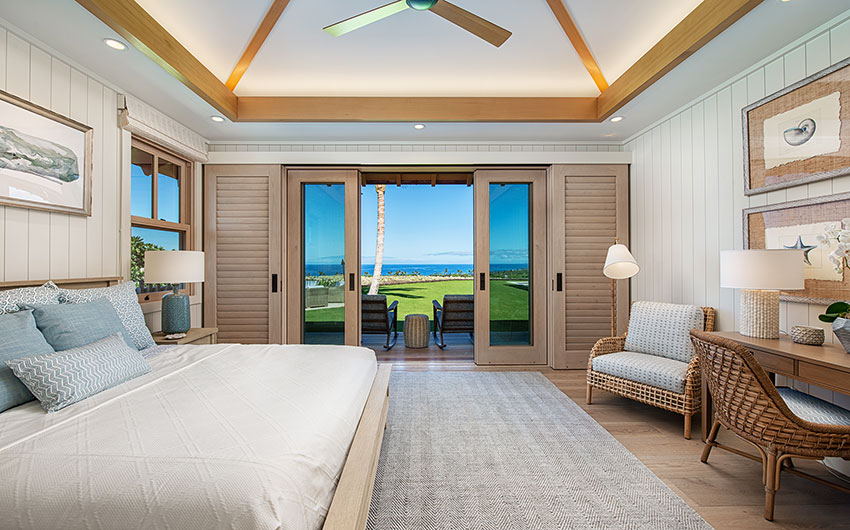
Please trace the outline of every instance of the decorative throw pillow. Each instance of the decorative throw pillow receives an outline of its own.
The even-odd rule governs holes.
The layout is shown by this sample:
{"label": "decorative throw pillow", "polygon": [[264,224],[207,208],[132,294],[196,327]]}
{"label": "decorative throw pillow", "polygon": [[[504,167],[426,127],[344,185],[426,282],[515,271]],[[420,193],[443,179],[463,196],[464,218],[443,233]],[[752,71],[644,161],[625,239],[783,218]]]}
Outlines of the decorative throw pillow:
{"label": "decorative throw pillow", "polygon": [[151,371],[151,365],[142,358],[138,351],[127,345],[119,333],[91,344],[64,351],[9,360],[5,362],[13,372],[39,400],[43,408],[48,412],[55,412],[65,407]]}
{"label": "decorative throw pillow", "polygon": [[56,351],[66,350],[83,346],[120,332],[129,346],[133,344],[132,338],[122,324],[113,306],[104,297],[91,302],[78,304],[65,304],[34,306],[25,306],[32,308],[36,324],[46,340]]}
{"label": "decorative throw pillow", "polygon": [[135,345],[136,349],[140,350],[156,345],[146,325],[143,313],[138,301],[138,296],[133,282],[125,282],[117,285],[103,288],[80,289],[78,290],[60,289],[60,302],[64,303],[75,304],[90,302],[97,299],[106,298],[114,307],[122,323],[132,339],[131,345]]}
{"label": "decorative throw pillow", "polygon": [[0,315],[0,412],[35,399],[26,387],[15,377],[13,372],[2,362],[9,359],[41,354],[53,353],[54,349],[47,343],[44,337],[38,330],[31,309],[8,314]]}
{"label": "decorative throw pillow", "polygon": [[54,304],[59,304],[60,289],[50,281],[41,286],[13,289],[4,291],[0,291],[0,314],[11,313],[16,312],[20,310],[19,304],[37,304],[41,305]]}

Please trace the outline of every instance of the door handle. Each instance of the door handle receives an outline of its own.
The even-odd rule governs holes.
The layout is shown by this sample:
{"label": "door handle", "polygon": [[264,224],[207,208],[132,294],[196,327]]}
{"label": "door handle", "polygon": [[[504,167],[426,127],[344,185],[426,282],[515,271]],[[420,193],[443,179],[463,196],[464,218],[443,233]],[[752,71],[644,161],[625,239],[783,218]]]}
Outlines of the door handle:
{"label": "door handle", "polygon": [[558,272],[556,276],[556,288],[559,293],[563,290],[563,273]]}
{"label": "door handle", "polygon": [[271,275],[271,292],[273,293],[277,293],[278,291],[278,276],[276,273]]}
{"label": "door handle", "polygon": [[351,291],[355,291],[355,274],[353,273],[349,273],[349,290]]}
{"label": "door handle", "polygon": [[482,291],[486,290],[486,280],[485,273],[481,271],[480,276],[480,290]]}

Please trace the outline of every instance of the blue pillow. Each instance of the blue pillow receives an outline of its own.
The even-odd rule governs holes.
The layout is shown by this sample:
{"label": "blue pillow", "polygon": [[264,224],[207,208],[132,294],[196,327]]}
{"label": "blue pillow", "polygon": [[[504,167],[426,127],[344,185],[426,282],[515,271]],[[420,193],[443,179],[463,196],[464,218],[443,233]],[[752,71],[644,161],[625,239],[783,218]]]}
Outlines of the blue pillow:
{"label": "blue pillow", "polygon": [[55,412],[65,407],[151,371],[151,367],[138,351],[128,345],[120,333],[114,335],[85,346],[68,350],[5,361],[14,373],[39,400],[43,408],[48,412]]}
{"label": "blue pillow", "polygon": [[57,351],[67,350],[87,345],[120,332],[129,346],[133,344],[132,339],[122,324],[112,304],[105,297],[88,303],[26,306],[33,309],[33,314],[38,328],[44,336],[47,342]]}
{"label": "blue pillow", "polygon": [[17,379],[13,373],[3,362],[9,359],[41,354],[52,353],[53,349],[38,330],[31,309],[14,313],[0,315],[0,412],[35,399],[26,387]]}

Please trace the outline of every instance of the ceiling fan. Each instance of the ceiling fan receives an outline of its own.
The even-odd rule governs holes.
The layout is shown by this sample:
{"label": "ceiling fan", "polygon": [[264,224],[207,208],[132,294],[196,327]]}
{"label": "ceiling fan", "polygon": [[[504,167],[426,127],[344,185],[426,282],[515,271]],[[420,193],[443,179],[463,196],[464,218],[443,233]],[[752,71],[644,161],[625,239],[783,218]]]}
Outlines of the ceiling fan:
{"label": "ceiling fan", "polygon": [[340,36],[347,33],[408,9],[413,9],[419,11],[430,11],[466,30],[497,47],[501,46],[511,35],[512,33],[445,0],[398,0],[323,28],[327,32],[334,36]]}

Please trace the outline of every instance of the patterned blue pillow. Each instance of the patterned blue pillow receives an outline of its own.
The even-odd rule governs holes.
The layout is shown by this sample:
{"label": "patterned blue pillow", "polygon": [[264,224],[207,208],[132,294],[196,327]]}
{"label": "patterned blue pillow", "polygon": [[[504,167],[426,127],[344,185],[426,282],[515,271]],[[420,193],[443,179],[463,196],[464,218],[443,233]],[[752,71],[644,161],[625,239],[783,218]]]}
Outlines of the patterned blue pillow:
{"label": "patterned blue pillow", "polygon": [[135,290],[135,282],[125,282],[117,285],[103,288],[80,289],[74,290],[60,289],[60,303],[76,304],[89,302],[105,297],[114,307],[124,327],[132,339],[128,344],[135,345],[136,349],[140,350],[154,346],[155,343],[145,322],[144,315],[138,301],[138,296]]}
{"label": "patterned blue pillow", "polygon": [[50,281],[41,286],[13,289],[0,292],[0,314],[12,313],[20,310],[19,304],[36,304],[43,305],[59,303],[60,289]]}
{"label": "patterned blue pillow", "polygon": [[39,354],[53,353],[54,349],[47,343],[44,337],[38,330],[31,309],[9,314],[0,315],[0,412],[35,399],[26,387],[16,378],[12,372],[2,361],[10,359]]}
{"label": "patterned blue pillow", "polygon": [[151,367],[147,361],[143,359],[138,351],[127,345],[119,333],[89,345],[64,351],[10,360],[6,361],[7,365],[35,396],[47,412],[54,412],[115,386],[151,371]]}
{"label": "patterned blue pillow", "polygon": [[31,306],[37,327],[54,350],[59,351],[75,348],[90,344],[116,333],[121,333],[128,345],[133,345],[132,339],[122,324],[112,305],[108,300],[102,298],[89,303],[79,304],[66,304]]}

